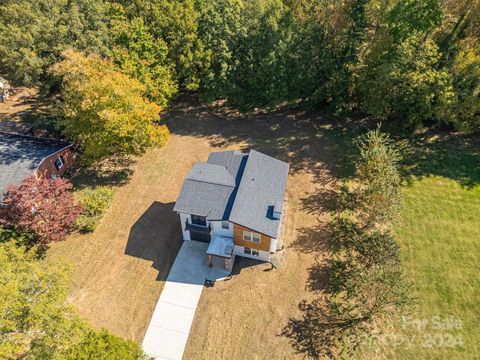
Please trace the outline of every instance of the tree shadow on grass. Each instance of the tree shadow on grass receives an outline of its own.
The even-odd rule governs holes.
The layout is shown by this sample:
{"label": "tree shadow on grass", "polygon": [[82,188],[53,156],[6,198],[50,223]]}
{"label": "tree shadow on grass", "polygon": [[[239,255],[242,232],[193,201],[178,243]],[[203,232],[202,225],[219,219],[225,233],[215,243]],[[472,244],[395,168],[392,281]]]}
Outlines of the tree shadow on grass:
{"label": "tree shadow on grass", "polygon": [[205,138],[213,147],[222,148],[236,144],[241,150],[246,151],[252,148],[289,163],[291,172],[295,173],[301,171],[307,172],[319,176],[325,172],[335,173],[338,165],[334,158],[334,149],[335,145],[323,130],[323,125],[332,123],[323,113],[284,109],[280,109],[269,113],[259,112],[241,114],[234,109],[223,106],[214,107],[200,103],[194,94],[183,94],[177,98],[174,105],[164,113],[163,117],[172,134]]}
{"label": "tree shadow on grass", "polygon": [[87,166],[78,165],[70,171],[70,180],[74,186],[75,189],[83,189],[87,187],[104,186],[121,186],[127,184],[133,173],[133,168],[136,162],[132,157],[115,157]]}
{"label": "tree shadow on grass", "polygon": [[304,198],[300,199],[301,205],[302,210],[309,214],[313,214],[319,216],[323,214],[330,213],[336,210],[341,206],[342,206],[341,201],[342,201],[340,189],[336,184],[336,182],[334,179],[330,179],[327,183],[322,184],[322,187],[317,188],[315,192],[309,195]]}
{"label": "tree shadow on grass", "polygon": [[401,170],[402,176],[407,182],[411,182],[415,178],[420,178],[432,176],[439,176],[451,179],[459,182],[462,186],[473,187],[480,183],[480,143],[478,139],[475,135],[458,134],[444,131],[435,131],[431,130],[422,132],[409,139],[399,141],[403,158]]}
{"label": "tree shadow on grass", "polygon": [[43,96],[32,89],[21,87],[16,88],[14,93],[6,102],[1,104],[0,109],[0,120],[15,121],[27,125],[33,125],[39,117],[48,115],[51,109],[52,103],[52,99]]}
{"label": "tree shadow on grass", "polygon": [[314,293],[318,295],[325,295],[331,293],[330,278],[332,269],[330,263],[326,260],[317,260],[316,264],[308,269],[308,278],[306,286],[307,290]]}
{"label": "tree shadow on grass", "polygon": [[154,202],[140,217],[131,228],[124,254],[141,259],[151,261],[153,268],[159,271],[157,278],[160,281],[165,281],[173,264],[182,244],[181,227],[179,216],[173,212],[174,203],[168,203]]}
{"label": "tree shadow on grass", "polygon": [[319,222],[315,226],[309,227],[304,227],[297,229],[297,236],[295,240],[291,243],[290,247],[300,252],[308,254],[317,254],[327,252],[330,250],[329,239],[329,234],[327,224],[326,222]]}
{"label": "tree shadow on grass", "polygon": [[303,301],[298,306],[303,315],[297,319],[291,318],[282,331],[281,335],[288,338],[296,352],[311,358],[334,358],[338,357],[338,341],[344,337],[344,331],[350,326],[336,320],[331,314],[326,301],[321,299],[317,299],[311,302]]}

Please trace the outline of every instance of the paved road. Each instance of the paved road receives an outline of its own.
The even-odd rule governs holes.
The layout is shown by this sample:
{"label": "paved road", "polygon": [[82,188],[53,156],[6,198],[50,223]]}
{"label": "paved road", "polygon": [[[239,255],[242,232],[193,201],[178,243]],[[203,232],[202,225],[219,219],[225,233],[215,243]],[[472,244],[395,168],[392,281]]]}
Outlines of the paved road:
{"label": "paved road", "polygon": [[172,267],[146,332],[142,345],[145,352],[156,359],[180,360],[182,357],[196,309],[202,292],[206,277],[210,269],[207,262],[206,252],[208,244],[195,241],[185,241],[182,246]]}

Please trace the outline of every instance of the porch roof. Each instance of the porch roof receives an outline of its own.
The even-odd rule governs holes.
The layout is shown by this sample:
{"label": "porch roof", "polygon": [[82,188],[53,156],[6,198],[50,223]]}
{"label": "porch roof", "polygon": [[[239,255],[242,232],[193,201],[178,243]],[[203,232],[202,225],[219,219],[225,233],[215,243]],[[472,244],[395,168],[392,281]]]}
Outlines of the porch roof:
{"label": "porch roof", "polygon": [[210,255],[217,256],[225,258],[231,258],[233,253],[234,247],[234,243],[233,238],[222,236],[217,234],[213,236],[211,240],[207,250],[207,254]]}

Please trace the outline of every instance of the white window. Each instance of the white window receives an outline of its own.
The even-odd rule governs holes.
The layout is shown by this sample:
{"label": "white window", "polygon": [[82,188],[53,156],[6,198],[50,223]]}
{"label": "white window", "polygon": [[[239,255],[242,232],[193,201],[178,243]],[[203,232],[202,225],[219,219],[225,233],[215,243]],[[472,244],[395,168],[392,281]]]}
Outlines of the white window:
{"label": "white window", "polygon": [[255,256],[259,256],[259,251],[257,250],[246,247],[244,249],[244,254],[252,255]]}
{"label": "white window", "polygon": [[243,231],[243,239],[244,241],[248,241],[256,243],[260,243],[261,242],[261,238],[260,234],[252,232],[247,231]]}
{"label": "white window", "polygon": [[65,163],[65,161],[63,157],[64,156],[61,156],[59,157],[55,160],[54,165],[57,170],[57,171],[61,169],[61,167],[62,169]]}
{"label": "white window", "polygon": [[222,221],[222,229],[229,229],[229,222],[227,221]]}

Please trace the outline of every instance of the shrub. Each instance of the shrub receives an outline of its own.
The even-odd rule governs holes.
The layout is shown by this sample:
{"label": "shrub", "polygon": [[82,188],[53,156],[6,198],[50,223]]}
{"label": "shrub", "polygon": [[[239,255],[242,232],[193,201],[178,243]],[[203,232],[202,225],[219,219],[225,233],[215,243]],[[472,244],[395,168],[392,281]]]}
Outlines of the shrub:
{"label": "shrub", "polygon": [[99,186],[94,188],[87,188],[79,191],[76,195],[83,207],[83,211],[76,221],[76,225],[79,230],[87,232],[91,232],[95,230],[102,217],[109,207],[113,192],[112,188],[105,186]]}
{"label": "shrub", "polygon": [[69,349],[69,350],[63,359],[70,360],[82,360],[95,359],[114,360],[118,359],[135,360],[147,359],[140,346],[132,340],[125,340],[117,336],[110,333],[106,330],[102,330],[98,331],[90,330],[80,343]]}
{"label": "shrub", "polygon": [[60,178],[52,179],[38,179],[34,175],[23,180],[21,184],[17,187],[12,185],[8,189],[3,200],[4,205],[0,207],[0,224],[6,226],[13,227],[17,230],[24,233],[32,233],[35,237],[36,241],[42,246],[46,245],[52,241],[60,241],[64,239],[72,228],[78,216],[82,210],[81,205],[75,203],[71,191],[72,185],[69,181]]}

